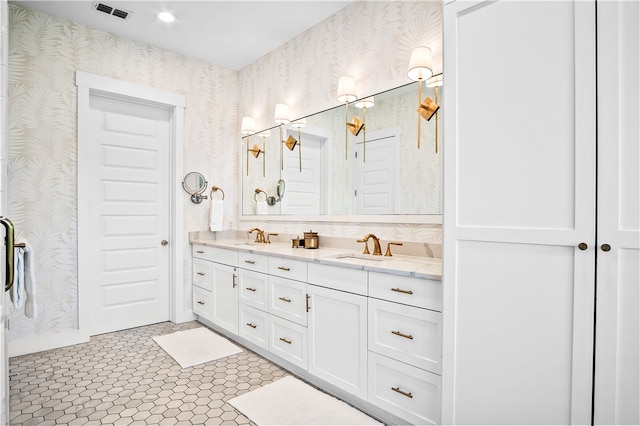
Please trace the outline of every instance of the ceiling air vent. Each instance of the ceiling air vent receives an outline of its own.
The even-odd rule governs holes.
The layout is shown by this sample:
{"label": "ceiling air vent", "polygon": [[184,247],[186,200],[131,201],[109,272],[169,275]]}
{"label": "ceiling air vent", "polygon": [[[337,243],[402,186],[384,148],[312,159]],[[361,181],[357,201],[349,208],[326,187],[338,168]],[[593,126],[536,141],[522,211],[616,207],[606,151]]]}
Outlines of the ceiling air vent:
{"label": "ceiling air vent", "polygon": [[110,15],[116,17],[126,20],[132,12],[126,10],[113,7],[101,2],[95,2],[92,7],[96,10]]}

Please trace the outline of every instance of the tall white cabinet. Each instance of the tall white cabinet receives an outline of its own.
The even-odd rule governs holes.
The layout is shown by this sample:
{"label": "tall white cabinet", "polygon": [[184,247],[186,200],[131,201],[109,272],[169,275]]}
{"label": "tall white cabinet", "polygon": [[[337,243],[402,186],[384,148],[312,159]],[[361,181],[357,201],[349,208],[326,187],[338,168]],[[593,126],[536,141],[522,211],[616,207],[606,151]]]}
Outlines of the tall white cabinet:
{"label": "tall white cabinet", "polygon": [[[445,137],[444,152],[445,170],[443,354],[443,423],[504,424],[589,424],[592,419],[592,392],[595,388],[595,422],[612,423],[624,420],[638,423],[638,261],[639,255],[638,118],[638,4],[587,1],[529,2],[503,1],[458,1],[444,5]],[[596,349],[594,383],[594,345]]]}

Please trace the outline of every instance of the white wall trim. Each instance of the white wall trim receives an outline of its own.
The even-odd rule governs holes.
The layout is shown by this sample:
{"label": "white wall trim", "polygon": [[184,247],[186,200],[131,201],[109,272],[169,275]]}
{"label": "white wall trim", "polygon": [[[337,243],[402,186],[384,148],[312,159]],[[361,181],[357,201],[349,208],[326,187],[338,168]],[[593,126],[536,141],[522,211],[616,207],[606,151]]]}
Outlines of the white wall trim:
{"label": "white wall trim", "polygon": [[[182,322],[194,317],[192,313],[184,309],[183,283],[184,259],[182,242],[183,238],[183,203],[178,199],[181,189],[181,181],[183,170],[184,108],[186,98],[182,95],[132,83],[77,71],[76,76],[76,84],[78,88],[78,177],[82,176],[87,162],[82,160],[90,154],[87,149],[89,126],[88,116],[90,95],[98,93],[118,98],[131,98],[161,105],[168,108],[171,114],[171,126],[172,132],[170,146],[170,233],[171,237],[169,274],[170,284],[170,320],[174,322]],[[81,341],[88,341],[90,334],[89,326],[90,304],[86,289],[82,284],[85,277],[89,276],[89,267],[83,248],[91,243],[85,240],[82,234],[78,231],[78,295],[79,327],[77,332]],[[79,178],[78,183],[78,230],[80,231],[89,214],[80,196],[89,192],[88,184]],[[54,347],[60,347],[56,338]]]}

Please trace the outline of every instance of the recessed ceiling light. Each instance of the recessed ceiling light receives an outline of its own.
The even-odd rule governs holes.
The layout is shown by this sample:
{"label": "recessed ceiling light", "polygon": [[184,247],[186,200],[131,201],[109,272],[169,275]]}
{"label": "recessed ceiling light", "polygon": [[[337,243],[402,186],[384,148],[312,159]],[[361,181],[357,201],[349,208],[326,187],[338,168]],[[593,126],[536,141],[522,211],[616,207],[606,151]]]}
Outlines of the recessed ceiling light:
{"label": "recessed ceiling light", "polygon": [[168,23],[174,22],[176,18],[175,17],[174,15],[169,12],[158,12],[157,14],[157,18],[162,21]]}

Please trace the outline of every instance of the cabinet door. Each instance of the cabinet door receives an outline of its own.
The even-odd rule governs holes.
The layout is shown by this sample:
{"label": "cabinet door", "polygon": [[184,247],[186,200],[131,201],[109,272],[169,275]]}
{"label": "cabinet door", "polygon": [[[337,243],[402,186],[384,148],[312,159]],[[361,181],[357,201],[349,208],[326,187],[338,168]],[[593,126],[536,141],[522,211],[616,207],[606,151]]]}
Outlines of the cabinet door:
{"label": "cabinet door", "polygon": [[[444,170],[443,397],[442,423],[507,424],[529,423],[542,424],[590,424],[593,356],[595,205],[595,1],[536,2],[514,1],[453,2],[444,6]],[[587,250],[579,250],[578,243],[586,243]]]}
{"label": "cabinet door", "polygon": [[[640,91],[638,75],[640,75],[640,6],[639,2],[598,2],[598,215],[596,345],[595,367],[594,422],[598,424],[640,424],[640,305],[640,171],[640,128],[638,124]],[[603,243],[612,247],[609,251],[602,250]]]}
{"label": "cabinet door", "polygon": [[308,290],[310,296],[308,318],[309,346],[309,356],[308,369],[310,373],[365,400],[367,398],[367,301],[366,297],[320,287],[309,285]]}
{"label": "cabinet door", "polygon": [[267,274],[239,269],[238,272],[239,300],[242,303],[255,307],[264,311],[268,311],[269,299],[268,275]]}
{"label": "cabinet door", "polygon": [[238,334],[238,291],[236,282],[237,278],[236,273],[236,268],[229,266],[215,263],[213,269],[214,274],[212,299],[213,309],[213,315],[212,322],[217,325],[235,334]]}

